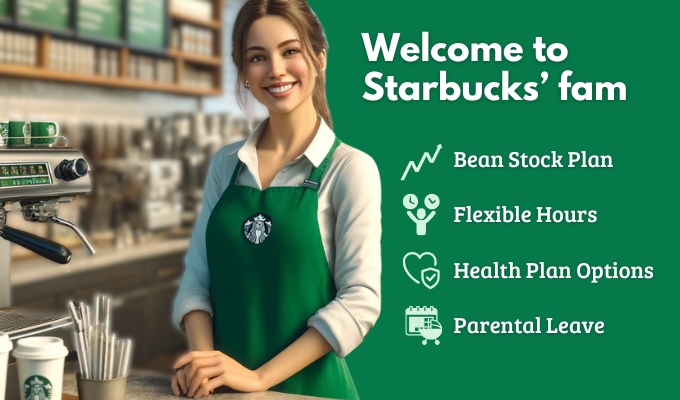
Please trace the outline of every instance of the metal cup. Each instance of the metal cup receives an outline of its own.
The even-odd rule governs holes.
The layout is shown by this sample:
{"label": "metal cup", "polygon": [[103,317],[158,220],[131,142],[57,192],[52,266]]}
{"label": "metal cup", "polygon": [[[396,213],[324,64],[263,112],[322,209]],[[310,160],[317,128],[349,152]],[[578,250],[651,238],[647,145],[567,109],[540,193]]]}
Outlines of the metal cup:
{"label": "metal cup", "polygon": [[109,380],[97,380],[85,379],[81,377],[80,373],[77,373],[76,375],[79,400],[125,400],[126,387],[127,381],[127,376],[120,378]]}

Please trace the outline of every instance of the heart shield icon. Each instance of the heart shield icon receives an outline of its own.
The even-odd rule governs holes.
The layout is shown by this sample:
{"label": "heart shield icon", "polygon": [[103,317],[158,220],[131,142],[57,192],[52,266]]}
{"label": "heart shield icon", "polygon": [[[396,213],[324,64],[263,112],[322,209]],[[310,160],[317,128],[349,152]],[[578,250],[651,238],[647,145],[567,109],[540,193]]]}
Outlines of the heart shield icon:
{"label": "heart shield icon", "polygon": [[[420,259],[424,256],[431,256],[434,262],[434,266],[437,266],[437,260],[434,254],[427,252],[420,254],[413,252],[408,252],[403,258],[403,267],[407,276],[415,282],[415,283],[420,284],[420,282],[410,273],[408,268],[407,265],[407,258],[412,255],[414,255],[419,259]],[[438,271],[433,268],[429,268],[432,270]],[[422,271],[421,273],[421,279],[422,277]]]}
{"label": "heart shield icon", "polygon": [[438,269],[430,267],[422,270],[421,273],[421,280],[425,287],[429,289],[433,289],[439,283],[440,277],[440,272]]}

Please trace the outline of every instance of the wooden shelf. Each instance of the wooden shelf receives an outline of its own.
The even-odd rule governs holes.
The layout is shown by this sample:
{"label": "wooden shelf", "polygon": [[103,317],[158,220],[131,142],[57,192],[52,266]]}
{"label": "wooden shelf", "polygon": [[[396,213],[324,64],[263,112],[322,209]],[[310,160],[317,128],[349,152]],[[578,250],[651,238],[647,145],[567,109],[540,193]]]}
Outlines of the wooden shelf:
{"label": "wooden shelf", "polygon": [[199,88],[187,86],[163,84],[159,83],[134,80],[125,78],[72,73],[22,65],[0,64],[0,75],[37,79],[56,81],[112,87],[156,91],[191,95],[206,96],[217,96],[222,94],[221,89],[213,88]]}
{"label": "wooden shelf", "polygon": [[[222,44],[224,0],[212,0],[214,12],[211,21],[178,12],[169,11],[171,28],[175,23],[186,23],[212,30],[214,37],[214,56],[208,56],[184,52],[177,49],[160,50],[152,54],[145,50],[136,49],[124,40],[114,46],[109,43],[101,43],[79,36],[73,31],[73,37],[63,38],[58,34],[54,33],[55,38],[98,47],[114,47],[118,53],[118,76],[90,75],[60,71],[50,69],[51,45],[53,33],[48,27],[38,27],[31,31],[37,38],[37,65],[33,66],[0,63],[0,76],[8,76],[24,78],[129,89],[146,90],[198,96],[222,96],[222,73],[223,57]],[[136,55],[141,52],[149,57],[174,60],[174,83],[162,83],[134,80],[129,78],[128,64],[131,54]],[[201,66],[209,68],[200,68],[213,76],[213,88],[200,88],[182,85],[186,71],[193,70],[190,66]],[[12,30],[17,22],[11,18],[0,19],[0,27]]]}
{"label": "wooden shelf", "polygon": [[217,30],[221,30],[222,26],[220,21],[214,20],[208,20],[197,18],[192,16],[179,13],[175,12],[170,13],[172,19],[176,20],[176,21],[188,23],[211,29]]}
{"label": "wooden shelf", "polygon": [[170,49],[168,53],[170,57],[174,58],[178,58],[182,60],[196,64],[211,66],[222,66],[222,60],[220,57],[212,56],[207,56],[199,54],[188,53],[175,49]]}

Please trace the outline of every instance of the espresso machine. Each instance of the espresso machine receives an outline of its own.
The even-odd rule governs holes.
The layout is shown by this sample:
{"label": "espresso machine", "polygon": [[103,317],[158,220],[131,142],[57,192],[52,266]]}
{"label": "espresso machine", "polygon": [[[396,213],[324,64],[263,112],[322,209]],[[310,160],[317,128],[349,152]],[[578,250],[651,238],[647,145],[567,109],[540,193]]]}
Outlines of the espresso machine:
{"label": "espresso machine", "polygon": [[[18,206],[25,220],[37,223],[53,223],[69,227],[75,231],[90,255],[95,253],[93,247],[78,227],[58,216],[59,204],[70,202],[77,196],[86,194],[91,190],[90,167],[80,151],[72,148],[54,144],[47,146],[35,146],[0,148],[0,238],[5,239],[0,241],[0,331],[6,332],[13,341],[23,337],[35,335],[66,326],[71,325],[72,321],[68,316],[40,317],[30,317],[10,308],[10,243],[14,243],[56,263],[67,264],[71,259],[71,251],[64,246],[51,240],[7,226],[7,213],[13,204]],[[19,398],[19,388],[17,387],[16,366],[10,356],[7,381],[7,399]]]}
{"label": "espresso machine", "polygon": [[[97,182],[107,182],[107,196],[116,198],[125,220],[129,222],[133,228],[147,233],[158,230],[180,226],[182,222],[182,201],[180,189],[182,182],[182,165],[180,160],[168,159],[134,160],[126,159],[101,160],[96,164],[97,174]],[[95,191],[94,195],[100,197],[104,195],[99,191]],[[117,192],[112,197],[112,191]]]}

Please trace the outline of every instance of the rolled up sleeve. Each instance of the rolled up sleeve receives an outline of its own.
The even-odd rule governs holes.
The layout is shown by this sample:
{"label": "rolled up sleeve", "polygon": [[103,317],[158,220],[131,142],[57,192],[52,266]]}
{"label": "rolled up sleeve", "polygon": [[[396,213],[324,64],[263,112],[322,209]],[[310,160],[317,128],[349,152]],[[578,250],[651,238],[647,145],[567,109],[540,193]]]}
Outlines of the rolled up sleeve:
{"label": "rolled up sleeve", "polygon": [[335,256],[334,279],[337,290],[337,297],[308,320],[308,325],[317,329],[326,339],[339,357],[345,357],[361,343],[366,335],[374,326],[379,316],[381,307],[380,292],[381,264],[381,186],[378,168],[373,159],[365,153],[357,151],[344,164],[331,193],[333,206],[337,218],[335,230],[336,251]]}
{"label": "rolled up sleeve", "polygon": [[224,182],[224,173],[227,168],[225,154],[229,146],[221,150],[214,156],[209,168],[204,189],[204,194],[201,209],[191,237],[190,244],[184,259],[185,269],[179,288],[174,301],[172,316],[172,322],[177,329],[184,331],[183,317],[191,311],[202,310],[213,316],[213,308],[210,293],[210,280],[206,252],[205,233],[210,215],[215,205],[219,200],[222,193],[228,184]]}

